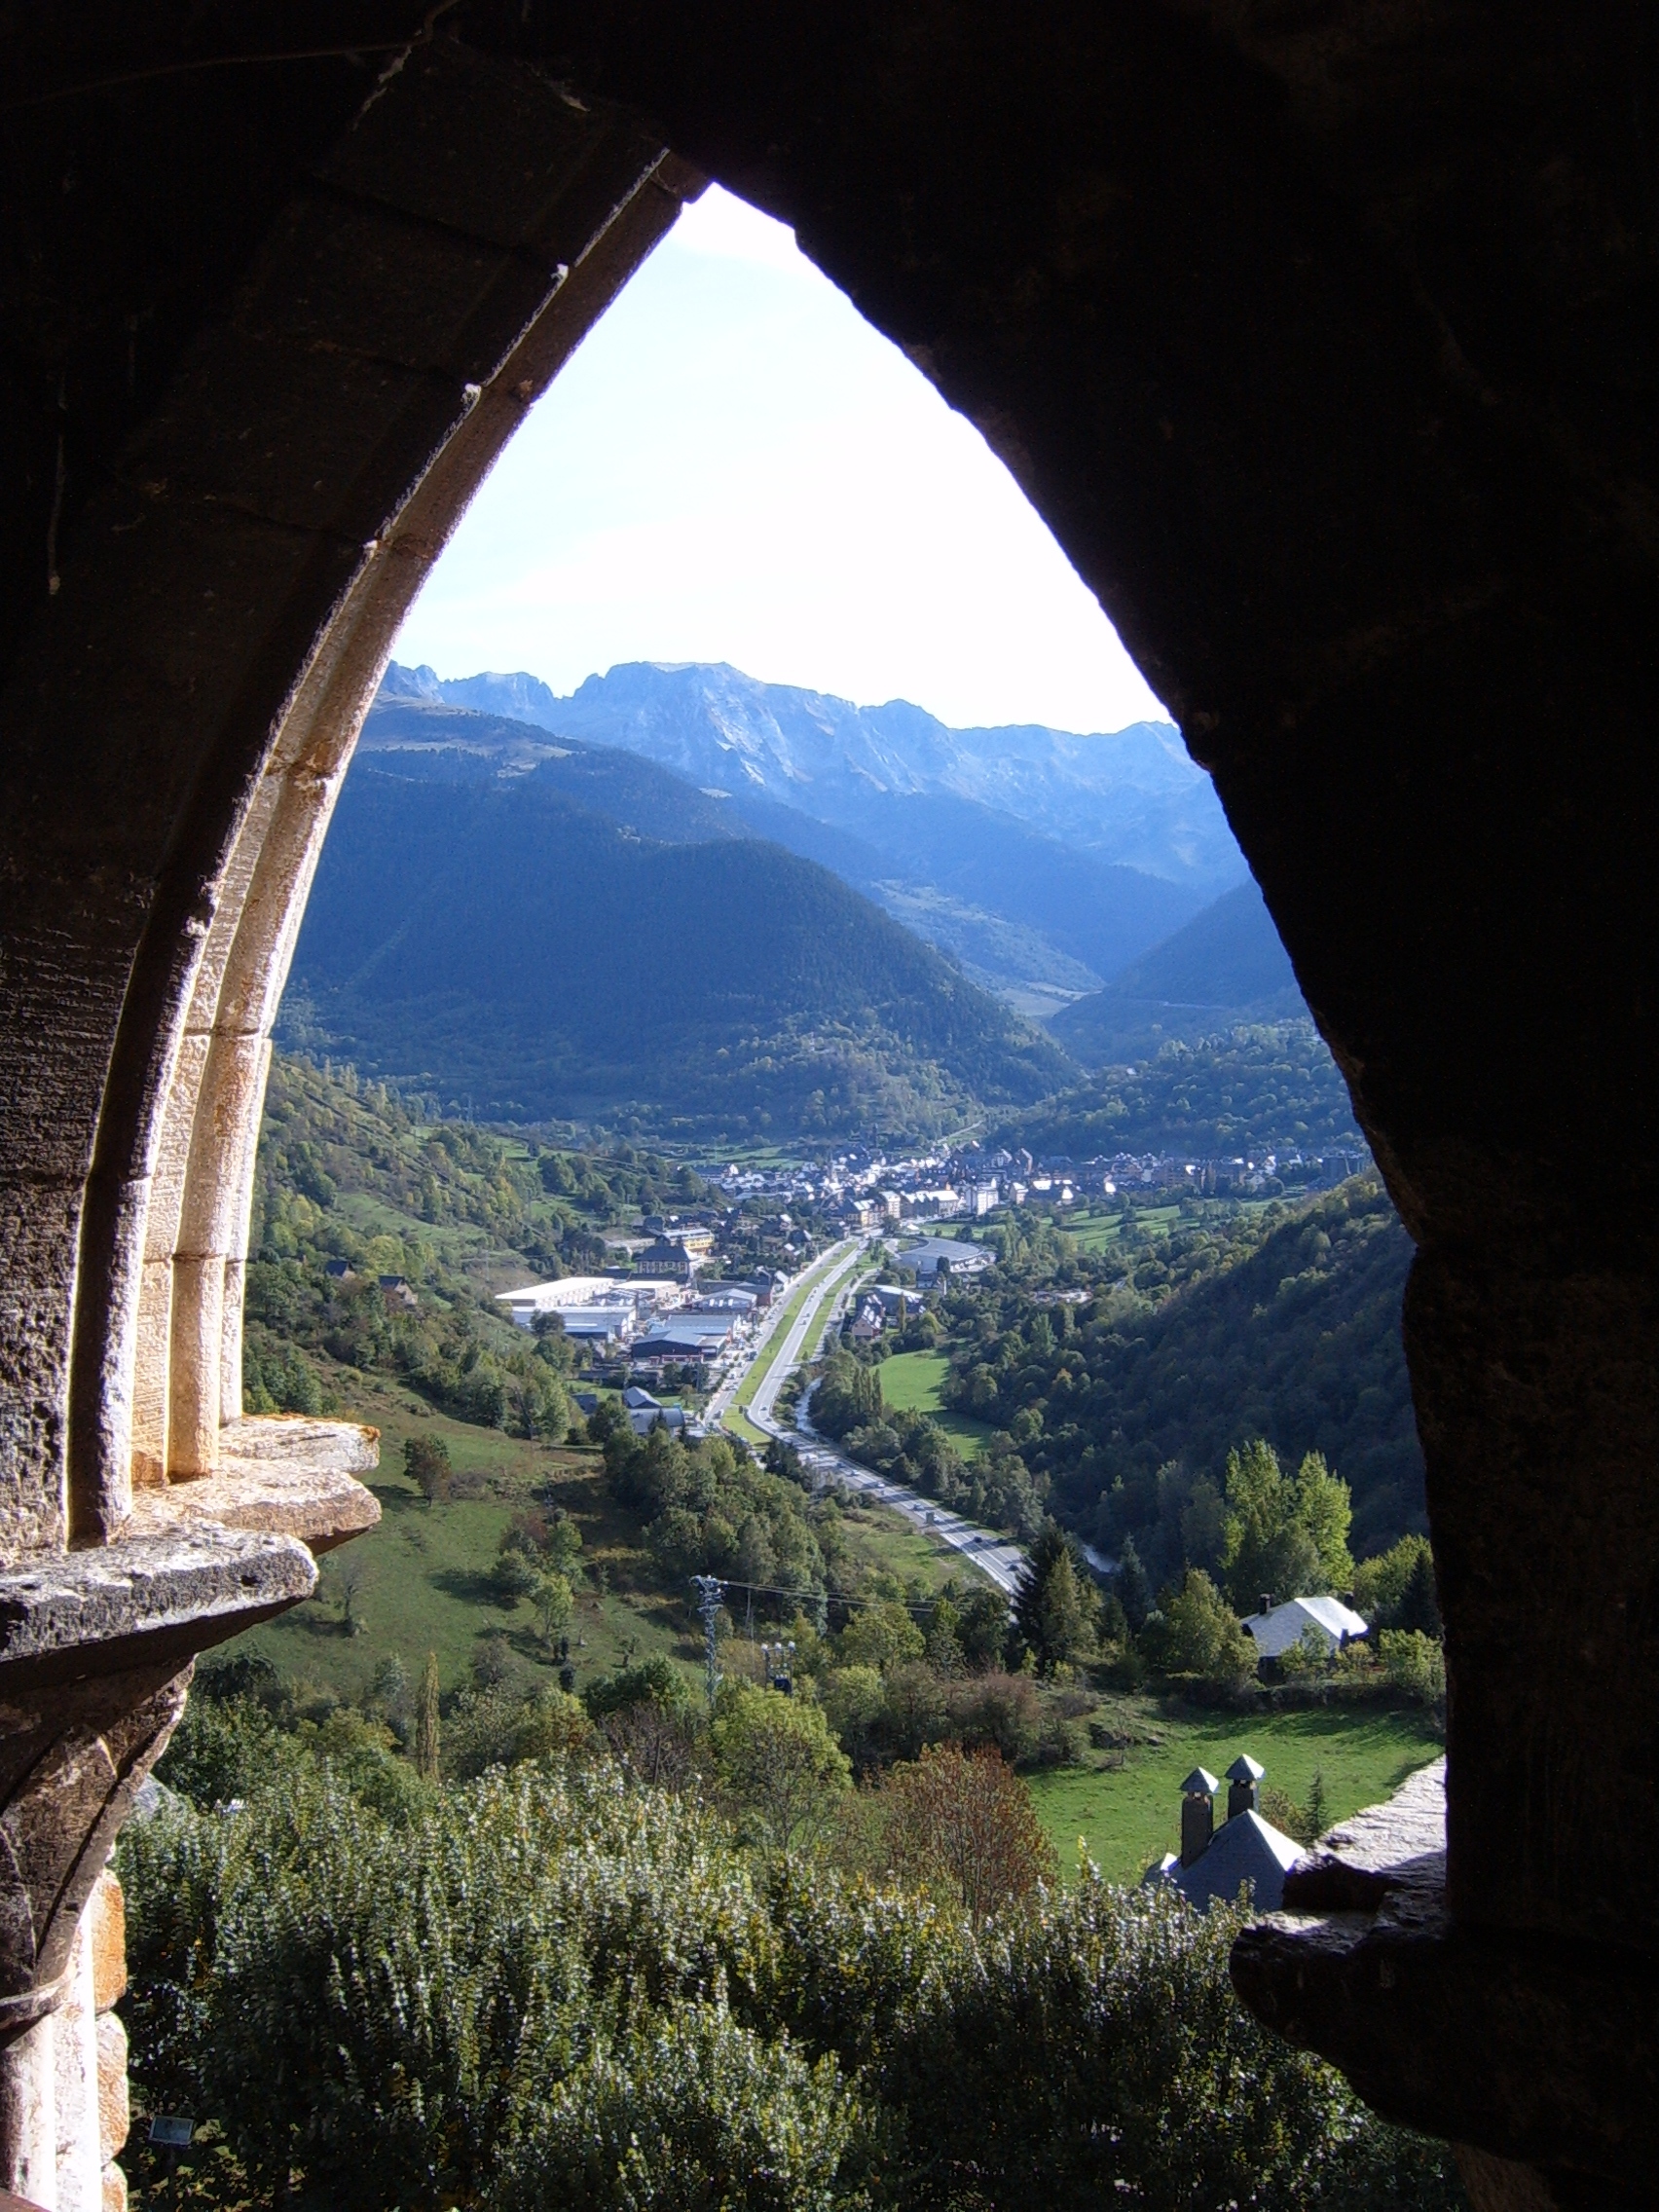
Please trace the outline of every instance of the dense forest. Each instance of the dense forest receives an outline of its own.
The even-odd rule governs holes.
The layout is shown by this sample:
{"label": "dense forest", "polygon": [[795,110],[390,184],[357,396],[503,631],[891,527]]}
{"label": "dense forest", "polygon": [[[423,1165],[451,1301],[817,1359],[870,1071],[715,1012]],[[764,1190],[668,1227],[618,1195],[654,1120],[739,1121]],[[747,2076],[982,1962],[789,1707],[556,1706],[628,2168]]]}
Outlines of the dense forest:
{"label": "dense forest", "polygon": [[1258,888],[1250,881],[1229,892],[1140,957],[1118,967],[1105,987],[1071,1004],[1051,1018],[1051,1029],[1068,1051],[1089,1067],[1128,1059],[1177,1038],[1192,1042],[1220,1027],[1308,1017],[1295,975]]}
{"label": "dense forest", "polygon": [[1056,1088],[1072,1070],[1058,1049],[828,870],[753,837],[670,845],[580,805],[559,785],[556,761],[505,781],[423,782],[361,763],[347,783],[307,912],[283,1028],[292,1041],[346,1053],[365,1070],[469,1103],[478,1119],[518,1122],[637,1114],[661,1129],[707,1136],[773,1130],[815,1135],[940,1131],[975,1102],[1025,1104]]}
{"label": "dense forest", "polygon": [[1135,1065],[1114,1069],[1054,1098],[1035,1113],[1003,1119],[998,1140],[1026,1145],[1036,1157],[1066,1156],[1080,1160],[1122,1152],[1172,1152],[1188,1158],[1259,1158],[1269,1149],[1322,1155],[1349,1150],[1358,1161],[1366,1152],[1342,1075],[1311,1020],[1302,1018],[1231,1027],[1191,1042],[1167,1041]]}
{"label": "dense forest", "polygon": [[[1063,1520],[1114,1554],[1130,1535],[1157,1578],[1216,1561],[1220,1487],[1228,1451],[1262,1437],[1292,1463],[1317,1452],[1352,1489],[1354,1549],[1363,1558],[1426,1526],[1422,1469],[1398,1322],[1411,1243],[1377,1178],[1365,1175],[1314,1199],[1204,1220],[1198,1208],[1155,1239],[1131,1223],[1101,1257],[1083,1259],[1057,1235],[984,1277],[953,1287],[944,1305],[953,1343],[949,1402],[1012,1439]],[[1087,1293],[1080,1305],[1054,1297],[1056,1284]]]}

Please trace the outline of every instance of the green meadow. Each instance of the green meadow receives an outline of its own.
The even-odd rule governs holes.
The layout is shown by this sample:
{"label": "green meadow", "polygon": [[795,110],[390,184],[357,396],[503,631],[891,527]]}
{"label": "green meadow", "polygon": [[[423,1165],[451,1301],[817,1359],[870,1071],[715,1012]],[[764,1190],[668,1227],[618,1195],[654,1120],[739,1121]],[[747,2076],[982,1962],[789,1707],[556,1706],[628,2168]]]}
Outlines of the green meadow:
{"label": "green meadow", "polygon": [[1094,1717],[1123,1736],[1143,1738],[1116,1751],[1090,1751],[1087,1766],[1054,1769],[1027,1778],[1036,1809],[1068,1875],[1076,1871],[1080,1844],[1110,1880],[1131,1883],[1179,1839],[1180,1783],[1197,1764],[1220,1777],[1240,1751],[1250,1753],[1266,1770],[1266,1783],[1304,1804],[1316,1772],[1322,1774],[1329,1821],[1335,1822],[1390,1795],[1417,1769],[1442,1754],[1443,1746],[1424,1714],[1339,1705],[1245,1715],[1185,1712],[1150,1697],[1120,1700]]}

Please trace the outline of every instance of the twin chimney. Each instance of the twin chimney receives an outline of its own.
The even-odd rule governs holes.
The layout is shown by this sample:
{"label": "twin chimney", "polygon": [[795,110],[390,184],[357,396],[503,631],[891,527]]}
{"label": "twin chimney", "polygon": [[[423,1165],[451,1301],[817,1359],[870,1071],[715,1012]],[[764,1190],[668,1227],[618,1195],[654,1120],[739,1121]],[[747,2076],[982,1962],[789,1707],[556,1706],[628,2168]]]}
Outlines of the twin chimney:
{"label": "twin chimney", "polygon": [[[1215,1797],[1221,1787],[1219,1780],[1200,1766],[1194,1769],[1181,1785],[1182,1798],[1180,1865],[1192,1866],[1207,1851],[1215,1832]],[[1228,1790],[1226,1819],[1230,1822],[1241,1814],[1259,1812],[1259,1788],[1266,1770],[1247,1754],[1240,1753],[1227,1771]]]}

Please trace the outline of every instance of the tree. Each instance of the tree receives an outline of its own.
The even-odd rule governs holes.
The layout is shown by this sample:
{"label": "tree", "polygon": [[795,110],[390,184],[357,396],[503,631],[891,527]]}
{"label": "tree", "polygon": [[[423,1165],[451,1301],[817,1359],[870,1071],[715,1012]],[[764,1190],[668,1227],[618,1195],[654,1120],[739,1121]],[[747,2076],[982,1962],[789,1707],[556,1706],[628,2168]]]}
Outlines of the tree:
{"label": "tree", "polygon": [[430,1504],[448,1497],[453,1484],[454,1473],[447,1445],[441,1437],[411,1435],[404,1443],[404,1469],[407,1476],[414,1482]]}
{"label": "tree", "polygon": [[1324,1834],[1330,1824],[1326,1788],[1322,1770],[1316,1770],[1310,1783],[1306,1812],[1310,1843]]}
{"label": "tree", "polygon": [[426,1781],[437,1782],[440,1772],[440,1727],[439,1707],[440,1691],[438,1666],[435,1653],[428,1652],[418,1697],[414,1745],[414,1760],[418,1773]]}
{"label": "tree", "polygon": [[1401,1631],[1418,1633],[1436,1639],[1442,1635],[1442,1621],[1431,1551],[1425,1543],[1416,1557],[1395,1612],[1393,1625]]}
{"label": "tree", "polygon": [[1256,1666],[1256,1648],[1220,1592],[1202,1569],[1189,1568],[1179,1592],[1165,1603],[1156,1633],[1149,1627],[1150,1658],[1167,1674],[1196,1676],[1219,1687],[1235,1688],[1253,1677]]}
{"label": "tree", "polygon": [[872,1667],[883,1672],[901,1661],[922,1657],[925,1649],[926,1637],[905,1606],[892,1601],[862,1606],[843,1629],[837,1641],[840,1665]]}
{"label": "tree", "polygon": [[1041,1675],[1051,1675],[1057,1666],[1091,1654],[1095,1648],[1095,1594],[1085,1569],[1080,1569],[1072,1538],[1050,1519],[1034,1543],[1013,1602],[1014,1621],[1026,1647],[1034,1655]]}
{"label": "tree", "polygon": [[720,1780],[730,1798],[773,1852],[787,1852],[820,1829],[852,1778],[849,1760],[830,1732],[824,1712],[815,1703],[744,1683],[731,1690],[711,1733]]}
{"label": "tree", "polygon": [[1200,1475],[1193,1483],[1186,1501],[1179,1511],[1179,1529],[1185,1563],[1212,1569],[1219,1561],[1225,1543],[1226,1524],[1225,1502],[1217,1485],[1207,1476]]}
{"label": "tree", "polygon": [[341,1605],[341,1626],[343,1634],[352,1639],[362,1633],[363,1625],[357,1613],[357,1604],[364,1588],[364,1573],[361,1560],[351,1559],[340,1573],[338,1586]]}
{"label": "tree", "polygon": [[942,1597],[936,1604],[928,1626],[925,1653],[927,1662],[938,1674],[948,1677],[960,1673],[964,1664],[964,1652],[958,1633],[959,1617],[956,1607],[948,1598]]}
{"label": "tree", "polygon": [[1284,1600],[1324,1586],[1318,1545],[1298,1519],[1296,1487],[1286,1479],[1272,1446],[1259,1438],[1228,1454],[1226,1481],[1227,1512],[1222,1560],[1226,1587],[1235,1606],[1241,1612],[1254,1611],[1264,1596]]}
{"label": "tree", "polygon": [[1401,1537],[1389,1550],[1361,1562],[1355,1570],[1352,1585],[1352,1604],[1374,1630],[1397,1626],[1397,1612],[1420,1556],[1433,1562],[1428,1538],[1414,1532]]}
{"label": "tree", "polygon": [[1309,1682],[1324,1677],[1331,1672],[1332,1654],[1329,1642],[1314,1623],[1309,1621],[1305,1624],[1296,1642],[1280,1655],[1279,1666],[1285,1680]]}
{"label": "tree", "polygon": [[887,1820],[885,1844],[892,1868],[909,1881],[939,1887],[976,1917],[984,1917],[1030,1895],[1042,1883],[1055,1879],[1058,1863],[1035,1813],[1029,1791],[993,1748],[968,1752],[951,1744],[924,1750],[916,1763],[894,1767],[880,1794]]}
{"label": "tree", "polygon": [[1346,1543],[1352,1520],[1350,1488],[1330,1471],[1321,1454],[1311,1453],[1305,1455],[1295,1480],[1293,1514],[1296,1524],[1308,1534],[1318,1556],[1320,1590],[1349,1590],[1353,1584],[1354,1565]]}
{"label": "tree", "polygon": [[967,1667],[980,1673],[1001,1665],[1005,1657],[1009,1627],[1008,1604],[1002,1592],[986,1584],[968,1592],[958,1605],[955,1632]]}
{"label": "tree", "polygon": [[1132,1536],[1125,1536],[1119,1561],[1117,1594],[1131,1632],[1138,1635],[1152,1610],[1152,1590]]}
{"label": "tree", "polygon": [[510,1609],[522,1599],[534,1595],[536,1584],[536,1568],[521,1550],[512,1548],[502,1550],[491,1570],[490,1581],[493,1593],[498,1603]]}
{"label": "tree", "polygon": [[535,1606],[543,1642],[551,1647],[562,1631],[568,1627],[573,1610],[573,1595],[569,1580],[555,1568],[543,1567],[535,1571],[534,1587],[531,1594]]}

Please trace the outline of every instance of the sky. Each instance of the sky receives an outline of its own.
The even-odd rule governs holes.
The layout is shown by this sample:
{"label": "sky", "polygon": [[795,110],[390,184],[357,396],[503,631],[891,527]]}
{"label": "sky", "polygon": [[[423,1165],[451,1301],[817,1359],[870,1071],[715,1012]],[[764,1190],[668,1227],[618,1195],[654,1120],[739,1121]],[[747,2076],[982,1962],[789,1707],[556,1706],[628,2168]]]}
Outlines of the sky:
{"label": "sky", "polygon": [[873,704],[907,698],[955,727],[1032,722],[1087,733],[1164,715],[1095,601],[1000,461],[899,351],[797,251],[791,231],[713,186],[682,217],[556,379],[475,498],[404,625],[395,657],[450,676],[526,670],[567,694],[591,674],[627,660],[725,661],[753,676]]}

